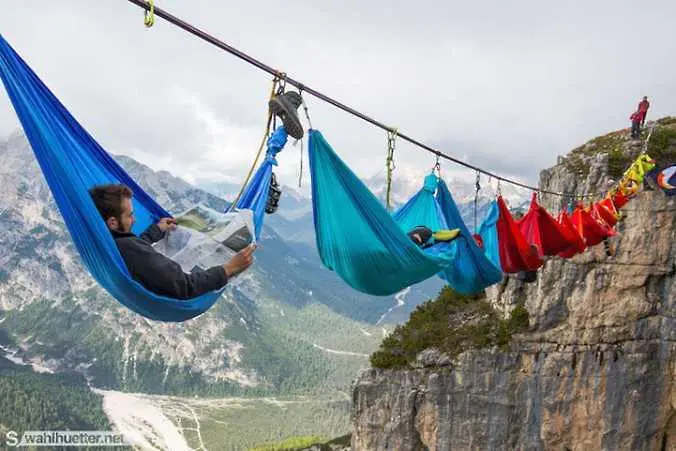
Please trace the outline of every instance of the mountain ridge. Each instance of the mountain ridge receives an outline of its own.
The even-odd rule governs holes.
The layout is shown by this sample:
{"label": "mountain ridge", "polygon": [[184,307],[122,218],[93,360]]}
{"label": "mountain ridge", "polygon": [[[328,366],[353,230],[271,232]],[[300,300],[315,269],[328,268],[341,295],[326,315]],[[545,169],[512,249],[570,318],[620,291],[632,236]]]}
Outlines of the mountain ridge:
{"label": "mountain ridge", "polygon": [[[221,300],[205,315],[184,324],[153,323],[128,311],[109,296],[85,272],[25,138],[19,132],[0,142],[0,225],[7,231],[0,238],[0,330],[9,338],[3,345],[15,355],[58,371],[76,369],[86,374],[95,386],[158,393],[263,393],[311,387],[340,386],[344,389],[364,360],[354,360],[342,370],[336,366],[340,359],[321,348],[365,354],[375,347],[376,339],[362,334],[363,329],[376,338],[374,323],[394,305],[401,304],[393,297],[371,297],[354,291],[320,263],[311,246],[284,241],[273,227],[264,226],[255,266],[233,282]],[[164,171],[157,172],[123,155],[115,158],[142,187],[170,211],[181,211],[195,203],[203,203],[217,209],[225,208],[227,201],[194,187]],[[406,294],[405,303],[386,318],[396,322],[418,303],[434,296],[443,283],[431,279]],[[276,215],[266,218],[272,223]]]}

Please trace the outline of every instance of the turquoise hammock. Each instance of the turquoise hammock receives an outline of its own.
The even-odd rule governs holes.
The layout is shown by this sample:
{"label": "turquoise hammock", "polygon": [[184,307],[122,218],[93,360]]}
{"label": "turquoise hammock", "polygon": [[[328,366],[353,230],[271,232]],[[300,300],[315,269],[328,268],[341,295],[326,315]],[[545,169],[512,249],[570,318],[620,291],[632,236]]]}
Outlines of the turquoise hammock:
{"label": "turquoise hammock", "polygon": [[489,246],[484,245],[484,251],[479,247],[467,228],[444,181],[433,173],[425,177],[424,187],[417,193],[393,216],[395,220],[404,231],[410,230],[418,225],[423,225],[433,230],[448,229],[460,229],[460,235],[449,243],[441,243],[430,248],[430,252],[444,252],[452,258],[450,264],[439,274],[456,292],[467,295],[479,293],[487,287],[502,280],[502,272],[499,266],[494,263],[497,253],[497,239],[491,240],[491,235],[497,237],[497,209],[491,216],[492,209],[480,229],[488,240]]}
{"label": "turquoise hammock", "polygon": [[309,155],[311,178],[313,211],[317,248],[323,264],[335,272],[347,283],[356,290],[373,295],[390,295],[404,288],[432,277],[450,263],[452,256],[443,254],[435,255],[426,253],[411,240],[390,215],[379,201],[335,153],[318,130],[309,130]]}
{"label": "turquoise hammock", "polygon": [[499,217],[499,209],[496,201],[492,201],[485,219],[479,227],[477,231],[482,240],[484,253],[494,266],[502,271],[500,260],[497,224]]}
{"label": "turquoise hammock", "polygon": [[94,184],[123,183],[130,187],[134,194],[133,203],[136,220],[133,230],[137,234],[162,217],[171,216],[140,187],[84,129],[0,35],[0,75],[69,232],[85,266],[97,282],[122,304],[137,313],[153,320],[177,322],[187,320],[201,314],[211,307],[222,294],[223,289],[188,300],[178,300],[154,294],[132,279],[120,254],[110,232],[87,192]]}
{"label": "turquoise hammock", "polygon": [[[391,217],[380,202],[338,156],[317,130],[311,130],[309,149],[313,207],[317,246],[322,262],[355,289],[372,295],[390,295],[406,287],[436,275],[442,276],[458,292],[467,294],[478,292],[502,279],[502,272],[496,268],[477,245],[464,224],[444,182],[431,175],[425,178],[425,186]],[[433,230],[460,228],[461,236],[448,243],[441,243],[424,250],[413,243],[404,231],[423,224]]]}
{"label": "turquoise hammock", "polygon": [[484,240],[484,249],[480,248],[466,226],[447,186],[440,178],[437,191],[437,200],[449,229],[459,228],[462,234],[452,242],[457,246],[457,256],[449,267],[445,269],[442,276],[454,290],[462,294],[474,294],[483,290],[487,287],[501,281],[503,277],[501,267],[494,262],[499,259],[497,244],[497,210],[489,209],[489,214],[479,228],[480,234]]}

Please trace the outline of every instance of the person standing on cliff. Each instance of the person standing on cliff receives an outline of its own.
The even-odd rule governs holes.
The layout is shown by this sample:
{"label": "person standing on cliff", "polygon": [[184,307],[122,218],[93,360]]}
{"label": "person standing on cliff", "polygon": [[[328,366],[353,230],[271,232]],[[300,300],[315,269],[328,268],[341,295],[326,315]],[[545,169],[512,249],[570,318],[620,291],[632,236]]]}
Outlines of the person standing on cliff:
{"label": "person standing on cliff", "polygon": [[642,117],[640,112],[636,111],[630,117],[632,125],[631,130],[631,139],[636,139],[640,138]]}
{"label": "person standing on cliff", "polygon": [[641,118],[641,127],[643,127],[645,123],[645,121],[650,104],[646,95],[643,98],[638,105],[638,107],[637,111]]}

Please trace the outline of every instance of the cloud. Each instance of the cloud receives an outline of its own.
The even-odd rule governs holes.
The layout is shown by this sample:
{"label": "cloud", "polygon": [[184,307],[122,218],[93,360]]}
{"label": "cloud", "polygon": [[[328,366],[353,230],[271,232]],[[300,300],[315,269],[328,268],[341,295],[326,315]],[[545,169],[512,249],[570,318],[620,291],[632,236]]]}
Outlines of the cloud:
{"label": "cloud", "polygon": [[[536,183],[539,170],[555,163],[557,157],[593,137],[628,125],[627,117],[643,94],[652,98],[651,118],[676,113],[676,43],[671,22],[676,15],[676,3],[670,0],[652,2],[650,8],[625,0],[550,2],[527,0],[517,2],[395,1],[298,1],[281,4],[267,0],[239,3],[236,9],[226,2],[164,0],[161,7],[317,89],[443,151],[487,169]],[[156,169],[165,169],[188,180],[236,179],[247,173],[263,131],[270,76],[160,20],[148,31],[142,24],[143,11],[128,2],[0,0],[0,28],[3,34],[78,119],[110,152],[128,154]],[[308,96],[313,123],[354,170],[365,178],[383,169],[385,159],[386,133]],[[399,141],[396,155],[400,165],[424,169],[433,165],[434,157]],[[299,144],[279,154],[281,183],[296,184],[300,163]],[[0,135],[8,135],[19,124],[3,91],[0,95]],[[446,170],[465,173],[445,163]]]}

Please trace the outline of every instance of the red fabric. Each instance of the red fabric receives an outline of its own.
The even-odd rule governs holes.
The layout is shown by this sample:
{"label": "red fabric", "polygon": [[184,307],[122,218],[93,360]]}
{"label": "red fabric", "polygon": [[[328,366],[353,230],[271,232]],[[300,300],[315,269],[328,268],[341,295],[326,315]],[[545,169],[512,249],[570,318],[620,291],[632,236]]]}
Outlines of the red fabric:
{"label": "red fabric", "polygon": [[558,255],[563,258],[569,258],[586,250],[586,245],[584,240],[574,225],[569,215],[564,210],[559,214],[558,220],[562,232],[566,238],[571,244],[567,249],[559,253]]}
{"label": "red fabric", "polygon": [[484,245],[483,239],[480,234],[474,234],[472,235],[475,241],[480,248],[483,249]]}
{"label": "red fabric", "polygon": [[631,114],[629,119],[633,122],[642,122],[644,115],[644,113],[638,111]]}
{"label": "red fabric", "polygon": [[598,213],[597,209],[592,209],[591,212],[590,212],[592,216],[597,222],[600,225],[605,229],[608,236],[613,236],[617,235],[617,231],[615,230],[613,226],[609,225]]}
{"label": "red fabric", "polygon": [[525,216],[520,220],[517,223],[527,242],[536,246],[542,255],[552,256],[567,249],[572,243],[568,241],[561,231],[559,224],[544,208],[537,203],[536,193],[533,193],[529,210]]}
{"label": "red fabric", "polygon": [[619,191],[619,190],[614,193],[611,196],[612,201],[616,209],[619,209],[623,207],[629,202],[629,198]]}
{"label": "red fabric", "polygon": [[644,117],[649,108],[650,104],[647,100],[642,100],[638,105],[638,112],[643,113],[642,117],[643,115]]}
{"label": "red fabric", "polygon": [[602,222],[597,220],[590,211],[588,211],[580,204],[573,213],[572,222],[578,232],[585,240],[585,244],[590,247],[600,243],[606,238],[615,234],[610,228]]}
{"label": "red fabric", "polygon": [[500,254],[500,260],[502,268],[505,273],[514,273],[522,271],[533,271],[542,266],[544,262],[540,257],[538,251],[530,246],[512,217],[502,197],[500,195],[497,201],[499,209],[499,218],[497,222],[498,237]]}
{"label": "red fabric", "polygon": [[611,199],[608,197],[598,202],[593,206],[596,212],[610,227],[614,227],[617,223],[619,219],[619,216]]}

